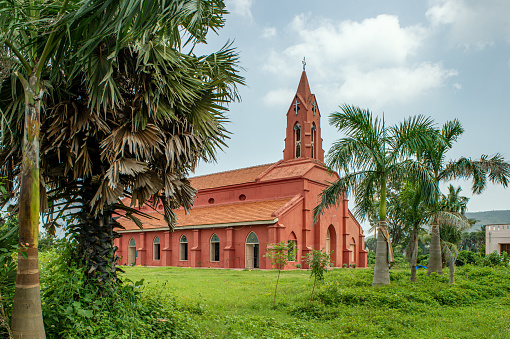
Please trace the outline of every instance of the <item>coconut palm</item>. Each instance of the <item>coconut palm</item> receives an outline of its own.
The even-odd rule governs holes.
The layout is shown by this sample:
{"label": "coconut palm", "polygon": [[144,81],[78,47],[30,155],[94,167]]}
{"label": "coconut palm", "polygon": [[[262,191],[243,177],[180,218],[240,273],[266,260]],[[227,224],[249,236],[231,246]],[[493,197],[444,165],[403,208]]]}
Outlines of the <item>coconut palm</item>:
{"label": "coconut palm", "polygon": [[[67,152],[75,155],[73,166],[64,169],[64,175],[73,174],[75,186],[88,186],[81,174],[99,187],[91,202],[94,215],[105,212],[104,205],[114,206],[126,186],[121,181],[124,176],[136,176],[127,186],[137,195],[134,201],[143,202],[158,186],[148,183],[157,172],[165,185],[164,197],[166,217],[170,222],[178,191],[184,196],[180,202],[189,207],[193,191],[182,176],[198,159],[192,155],[186,160],[186,149],[202,147],[199,158],[207,157],[222,140],[214,135],[225,133],[221,128],[223,104],[236,97],[235,85],[240,79],[231,69],[224,71],[214,57],[208,58],[187,57],[180,52],[183,36],[191,44],[204,42],[209,29],[214,31],[223,25],[224,5],[222,1],[140,1],[130,0],[120,1],[68,0],[55,4],[35,0],[29,2],[0,0],[0,41],[15,62],[11,69],[17,80],[2,83],[1,102],[4,146],[12,144],[12,152],[3,157],[2,170],[13,177],[18,173],[21,178],[12,182],[11,191],[19,190],[20,241],[26,249],[18,260],[19,283],[16,290],[12,322],[14,337],[44,337],[37,269],[37,246],[40,200],[40,183],[39,146],[44,144],[38,126],[46,121],[44,114],[63,110],[74,116],[75,130],[44,136],[59,147],[63,145],[54,138],[77,134],[88,138],[81,144],[69,144]],[[176,173],[159,158],[159,169],[135,156],[157,148],[162,149],[164,142],[178,146],[165,148],[164,157],[175,164],[179,158],[187,163]],[[173,120],[174,124],[167,123],[174,133],[186,135],[197,131],[203,144],[178,145],[176,138],[163,137],[160,127],[147,118]],[[149,66],[152,76],[137,82],[127,75],[130,61],[143,78],[149,59],[157,61]],[[101,133],[113,134],[114,143],[99,139],[87,128],[101,124]],[[89,142],[92,149],[105,150],[100,156],[110,167],[94,163],[88,150]],[[103,124],[103,120],[116,122],[124,115],[131,115],[133,124],[113,125]],[[179,67],[186,67],[194,65],[184,78],[179,73]],[[235,57],[227,47],[223,56],[235,61]],[[154,42],[149,55],[141,49]],[[141,149],[140,141],[145,141],[150,145]],[[94,165],[101,174],[92,176]],[[101,113],[111,116],[96,120]],[[56,175],[56,182],[63,182],[62,176]],[[132,151],[124,158],[124,148]],[[25,126],[18,124],[24,115]],[[71,91],[79,84],[81,88],[76,92]],[[52,181],[49,186],[62,187]],[[16,160],[15,153],[23,155]],[[73,156],[64,159],[73,161]]]}
{"label": "coconut palm", "polygon": [[411,117],[396,125],[389,127],[385,126],[384,119],[374,118],[371,111],[353,106],[343,105],[340,112],[331,113],[329,122],[347,135],[333,144],[327,155],[327,165],[331,168],[337,170],[342,176],[328,187],[320,196],[320,203],[314,208],[314,216],[316,221],[326,208],[336,205],[348,191],[355,195],[355,216],[363,220],[369,215],[375,200],[379,199],[379,219],[377,239],[376,260],[374,274],[373,285],[389,284],[389,262],[393,261],[391,244],[386,225],[386,203],[387,183],[391,181],[404,180],[420,182],[427,192],[436,192],[437,189],[427,167],[409,157],[420,148],[425,146],[433,137],[433,128],[431,120],[422,116]]}
{"label": "coconut palm", "polygon": [[[481,156],[480,160],[472,160],[471,158],[461,157],[459,159],[447,161],[446,154],[464,131],[463,127],[458,120],[454,120],[445,123],[440,131],[438,131],[441,141],[434,145],[432,143],[419,154],[419,158],[426,166],[430,167],[437,185],[441,183],[454,179],[472,179],[472,190],[474,194],[479,194],[484,190],[488,181],[507,187],[510,179],[510,165],[504,161],[504,158],[499,154],[489,157],[485,155]],[[430,254],[427,274],[430,275],[433,271],[442,274],[442,263],[440,237],[439,225],[442,219],[438,214],[437,217],[431,219],[430,231],[431,235]],[[440,195],[436,194],[436,200],[432,206],[432,209],[440,210]]]}

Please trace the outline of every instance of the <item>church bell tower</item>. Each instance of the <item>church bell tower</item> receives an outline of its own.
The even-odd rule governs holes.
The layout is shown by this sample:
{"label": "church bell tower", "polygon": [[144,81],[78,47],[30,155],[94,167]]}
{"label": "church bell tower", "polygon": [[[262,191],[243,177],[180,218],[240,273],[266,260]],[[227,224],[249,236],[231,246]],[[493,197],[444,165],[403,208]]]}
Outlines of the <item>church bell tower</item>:
{"label": "church bell tower", "polygon": [[283,152],[283,161],[308,158],[316,159],[324,163],[324,151],[322,148],[322,143],[320,123],[320,114],[315,95],[311,93],[308,82],[305,69],[306,62],[303,59],[303,70],[298,88],[287,113],[287,122],[285,144],[285,148]]}

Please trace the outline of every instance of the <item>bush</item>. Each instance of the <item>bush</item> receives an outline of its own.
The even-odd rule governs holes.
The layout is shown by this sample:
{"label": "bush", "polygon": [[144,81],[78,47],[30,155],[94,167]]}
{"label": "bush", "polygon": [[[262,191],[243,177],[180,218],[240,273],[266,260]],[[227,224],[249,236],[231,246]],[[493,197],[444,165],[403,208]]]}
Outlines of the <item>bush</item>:
{"label": "bush", "polygon": [[428,265],[429,257],[428,253],[427,255],[419,255],[417,258],[417,265],[421,265],[426,266]]}
{"label": "bush", "polygon": [[463,250],[465,251],[460,251],[457,257],[456,264],[456,266],[463,266],[467,264],[477,265],[481,264],[482,260],[482,257],[477,253],[471,251],[467,251]]}
{"label": "bush", "polygon": [[16,214],[15,216],[9,217],[7,221],[0,225],[0,337],[4,336],[8,336],[10,317],[12,313],[12,306],[14,295],[17,265],[16,258],[17,260],[18,242],[18,219]]}
{"label": "bush", "polygon": [[508,267],[509,263],[509,257],[505,251],[501,255],[496,252],[498,251],[494,251],[488,255],[483,258],[483,265],[486,266],[492,267],[501,265],[502,266]]}
{"label": "bush", "polygon": [[[418,274],[423,278],[409,286],[409,272],[405,270],[396,270],[391,272],[391,285],[378,288],[372,288],[370,282],[371,274],[368,270],[361,275],[346,279],[345,275],[341,276],[331,275],[327,283],[320,287],[316,295],[316,301],[328,307],[343,307],[360,306],[372,308],[384,308],[409,311],[409,310],[420,309],[424,306],[466,306],[498,297],[502,297],[510,293],[510,270],[500,265],[493,267],[478,267],[467,264],[457,270],[458,279],[456,284],[449,285],[448,274],[440,275],[433,273],[427,278],[424,271]],[[315,306],[308,309],[304,307],[290,311],[305,317],[316,318],[329,316],[322,309]],[[356,284],[359,280],[362,284]]]}
{"label": "bush", "polygon": [[370,251],[369,253],[368,251],[367,260],[367,264],[370,265],[374,265],[375,263],[375,259],[376,255],[374,251]]}
{"label": "bush", "polygon": [[69,244],[58,250],[58,254],[51,259],[41,278],[42,294],[42,306],[47,338],[195,338],[199,337],[194,321],[188,311],[177,310],[175,298],[163,298],[157,294],[142,293],[143,280],[134,283],[128,280],[122,283],[118,282],[107,289],[99,288],[97,284],[88,283],[85,273],[85,268],[77,267],[75,263],[71,260],[73,251]]}

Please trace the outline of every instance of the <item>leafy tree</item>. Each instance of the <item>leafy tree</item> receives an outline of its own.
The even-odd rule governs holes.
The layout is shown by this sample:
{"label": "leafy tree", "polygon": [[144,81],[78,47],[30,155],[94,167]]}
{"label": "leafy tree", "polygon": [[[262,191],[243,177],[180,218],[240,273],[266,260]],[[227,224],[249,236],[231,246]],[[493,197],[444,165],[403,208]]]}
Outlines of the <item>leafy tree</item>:
{"label": "leafy tree", "polygon": [[375,252],[376,248],[376,238],[367,238],[365,241],[365,249],[370,252]]}
{"label": "leafy tree", "polygon": [[[37,337],[44,337],[38,277],[33,268],[37,258],[39,211],[41,205],[45,209],[45,182],[51,190],[50,207],[68,207],[77,201],[84,207],[77,215],[80,237],[87,242],[80,247],[83,254],[92,248],[94,253],[88,258],[92,271],[98,270],[100,280],[109,273],[101,257],[113,258],[112,244],[115,210],[122,207],[118,200],[119,195],[134,193],[132,203],[141,203],[155,197],[163,201],[168,224],[174,223],[172,208],[181,205],[190,207],[194,191],[183,177],[200,159],[209,157],[225,135],[222,125],[224,104],[238,95],[234,85],[243,81],[235,73],[236,56],[229,47],[211,56],[200,57],[181,53],[181,37],[192,45],[204,42],[209,29],[215,31],[224,24],[224,5],[222,1],[140,1],[65,0],[60,4],[50,4],[41,0],[22,2],[0,0],[0,42],[13,62],[12,69],[18,79],[6,79],[1,83],[0,106],[3,121],[2,142],[4,149],[11,148],[0,157],[3,173],[14,179],[9,190],[14,196],[19,191],[20,240],[27,248],[28,259],[19,258],[18,270],[21,281],[30,282],[17,288],[12,328],[15,337],[22,337],[26,331],[33,331]],[[50,123],[49,116],[53,119],[51,132],[40,128],[41,124]],[[171,131],[183,138],[174,138],[164,132]],[[151,156],[159,156],[151,162],[145,159]],[[49,157],[40,163],[41,154]],[[40,183],[41,176],[50,180]],[[22,307],[21,299],[29,303]],[[164,119],[163,125],[154,123]],[[102,246],[89,239],[97,239]],[[25,125],[20,125],[24,115]],[[158,148],[160,153],[150,153]]]}
{"label": "leafy tree", "polygon": [[310,298],[312,300],[313,295],[316,284],[317,281],[322,282],[324,279],[324,273],[327,272],[327,268],[333,267],[333,263],[331,261],[331,255],[322,250],[312,250],[311,252],[307,253],[305,257],[303,257],[305,262],[309,267],[311,269],[311,273],[310,277],[314,276],[314,282]]}
{"label": "leafy tree", "polygon": [[[436,188],[441,183],[453,179],[473,179],[472,189],[473,193],[478,194],[482,192],[486,186],[488,180],[493,183],[497,183],[507,187],[510,179],[510,165],[506,163],[501,155],[497,154],[491,158],[485,155],[481,156],[480,160],[474,160],[464,157],[454,160],[446,161],[446,153],[452,148],[453,144],[464,131],[463,127],[457,119],[444,124],[440,131],[437,132],[438,136],[437,142],[431,143],[418,154],[420,159],[425,165],[429,167],[436,183]],[[440,237],[439,224],[448,220],[448,216],[445,216],[440,213],[436,213],[431,219],[431,237],[430,254],[427,274],[435,272],[442,274],[442,263]],[[429,208],[440,212],[441,208],[440,200],[441,196],[438,191],[435,202]]]}
{"label": "leafy tree", "polygon": [[422,116],[412,117],[399,124],[389,127],[385,126],[384,119],[374,118],[372,112],[352,106],[342,105],[342,112],[335,112],[330,115],[330,124],[347,135],[333,144],[327,155],[327,165],[340,173],[341,177],[320,194],[320,203],[313,209],[316,221],[326,208],[336,205],[346,191],[355,194],[355,216],[363,220],[370,214],[375,201],[379,200],[377,246],[373,285],[390,284],[388,263],[393,261],[392,249],[386,225],[387,183],[393,181],[403,180],[420,182],[427,192],[437,192],[436,184],[431,178],[428,168],[419,162],[412,160],[410,156],[426,145],[433,137],[433,128],[431,120]]}
{"label": "leafy tree", "polygon": [[278,275],[274,293],[274,306],[276,309],[276,297],[277,289],[281,271],[288,263],[290,258],[294,258],[296,249],[293,245],[293,241],[288,243],[282,241],[275,244],[268,244],[266,249],[267,253],[263,256],[270,260],[272,266],[275,266],[276,269],[278,269]]}
{"label": "leafy tree", "polygon": [[[483,225],[480,231],[468,232],[462,232],[461,236],[461,240],[460,249],[470,251],[479,252],[482,245],[484,245],[486,238],[485,225]],[[476,221],[470,221],[470,223],[474,223]]]}

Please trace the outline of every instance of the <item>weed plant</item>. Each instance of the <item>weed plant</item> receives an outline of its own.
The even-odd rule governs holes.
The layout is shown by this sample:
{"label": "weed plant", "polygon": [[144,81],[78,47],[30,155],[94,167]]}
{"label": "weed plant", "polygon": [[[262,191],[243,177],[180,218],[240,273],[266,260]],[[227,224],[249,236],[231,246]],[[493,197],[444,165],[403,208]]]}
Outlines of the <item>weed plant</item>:
{"label": "weed plant", "polygon": [[71,259],[73,254],[72,245],[64,245],[55,253],[48,252],[41,260],[44,264],[41,270],[42,302],[42,308],[47,338],[181,338],[197,338],[197,330],[189,313],[177,309],[175,297],[167,295],[163,298],[154,291],[150,293],[143,293],[143,279],[133,283],[128,277],[123,282],[106,289],[104,285],[87,283],[84,268],[79,268]]}

